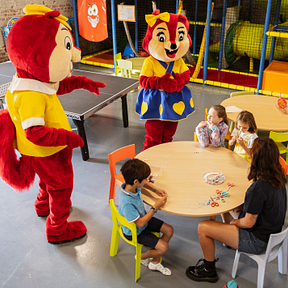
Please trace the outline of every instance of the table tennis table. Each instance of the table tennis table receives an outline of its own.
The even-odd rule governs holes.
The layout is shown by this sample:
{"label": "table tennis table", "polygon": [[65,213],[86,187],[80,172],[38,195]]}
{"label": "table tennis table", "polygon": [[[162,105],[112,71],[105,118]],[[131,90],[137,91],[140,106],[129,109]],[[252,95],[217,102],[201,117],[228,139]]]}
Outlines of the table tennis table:
{"label": "table tennis table", "polygon": [[[127,93],[137,88],[140,80],[115,76],[111,74],[106,74],[78,69],[74,69],[71,75],[80,76],[84,76],[95,81],[107,83],[105,88],[100,88],[100,94],[95,96],[95,94],[83,89],[79,89],[75,90],[70,93],[59,96],[59,99],[64,109],[66,116],[72,119],[78,130],[78,134],[83,138],[84,145],[81,149],[82,158],[85,162],[89,157],[89,150],[84,125],[84,120],[103,108],[110,104],[119,98],[121,98],[122,106],[122,118],[124,127],[128,127],[127,95]],[[6,91],[13,77],[16,73],[16,69],[10,61],[0,63],[0,96],[3,100]]]}

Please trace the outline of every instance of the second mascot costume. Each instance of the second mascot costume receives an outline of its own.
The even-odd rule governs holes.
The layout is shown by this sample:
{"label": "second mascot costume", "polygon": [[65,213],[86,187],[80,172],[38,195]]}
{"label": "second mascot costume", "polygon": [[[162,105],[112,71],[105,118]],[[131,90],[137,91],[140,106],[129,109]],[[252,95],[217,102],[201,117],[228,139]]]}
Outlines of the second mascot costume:
{"label": "second mascot costume", "polygon": [[[35,173],[39,175],[39,191],[35,205],[35,209],[38,216],[47,216],[46,227],[46,233],[48,242],[55,244],[73,241],[84,236],[87,230],[84,224],[80,221],[66,221],[70,214],[71,200],[70,200],[73,187],[72,149],[84,145],[82,138],[71,130],[69,123],[57,95],[68,93],[75,89],[84,88],[99,95],[99,87],[106,87],[104,83],[94,81],[82,76],[71,76],[72,62],[77,62],[81,60],[81,51],[75,47],[67,18],[61,15],[59,11],[54,11],[42,5],[28,5],[23,9],[26,15],[18,19],[10,31],[7,40],[7,50],[10,60],[16,68],[17,76],[14,77],[6,95],[6,101],[9,113],[5,110],[1,110],[0,117],[1,135],[0,146],[0,172],[2,179],[17,190],[27,189],[33,184]],[[15,148],[21,153],[20,161],[17,159],[13,146],[13,140]]]}
{"label": "second mascot costume", "polygon": [[146,132],[144,146],[143,150],[155,145],[167,142],[171,142],[177,129],[178,121],[185,119],[195,110],[193,100],[189,88],[185,86],[189,81],[190,77],[190,71],[184,62],[182,58],[187,52],[192,43],[191,39],[188,33],[189,29],[189,23],[186,17],[182,15],[178,15],[165,12],[160,14],[160,10],[156,10],[150,15],[145,16],[148,27],[142,46],[151,55],[144,61],[140,79],[140,84],[142,88],[139,93],[136,105],[136,112],[140,115],[140,119],[147,120],[145,124]]}

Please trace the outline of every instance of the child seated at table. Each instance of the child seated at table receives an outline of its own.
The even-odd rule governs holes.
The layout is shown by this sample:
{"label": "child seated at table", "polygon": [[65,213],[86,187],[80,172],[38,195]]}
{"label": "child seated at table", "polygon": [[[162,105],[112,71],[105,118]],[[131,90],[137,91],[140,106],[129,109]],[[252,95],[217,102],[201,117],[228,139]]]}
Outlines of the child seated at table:
{"label": "child seated at table", "polygon": [[254,141],[258,136],[256,133],[257,128],[256,123],[254,117],[252,113],[247,111],[241,111],[238,115],[236,121],[236,126],[232,132],[231,135],[232,139],[228,142],[231,147],[236,141],[234,152],[245,159],[250,163],[251,163],[251,153],[250,151]]}
{"label": "child seated at table", "polygon": [[244,205],[238,209],[237,213],[226,218],[227,222],[223,223],[207,220],[200,222],[198,226],[198,235],[204,258],[199,260],[195,266],[189,266],[186,271],[186,275],[191,279],[195,281],[217,282],[218,276],[215,265],[215,240],[226,244],[239,251],[254,254],[261,254],[265,253],[270,236],[270,234],[279,233],[282,229],[285,219],[287,207],[287,194],[285,184],[287,181],[282,168],[279,162],[279,151],[275,142],[266,136],[255,140],[251,150],[252,160],[248,176],[248,180],[254,181],[247,190],[245,196]]}
{"label": "child seated at table", "polygon": [[[167,198],[167,194],[165,190],[157,188],[147,180],[151,173],[149,165],[142,161],[135,158],[124,163],[121,169],[125,182],[122,184],[119,199],[119,213],[127,219],[129,223],[134,222],[137,227],[137,239],[139,244],[153,248],[141,254],[141,264],[147,267],[151,270],[158,271],[165,275],[171,275],[171,270],[163,266],[160,262],[160,257],[168,251],[168,244],[174,232],[173,227],[156,218],[153,217],[157,210],[165,205]],[[141,191],[143,187],[150,190],[162,198],[157,200],[148,213],[145,210],[142,198]],[[123,226],[122,227],[124,236],[129,240],[132,240],[132,234],[131,230]],[[161,232],[163,235],[159,238],[151,232]],[[151,262],[148,261],[152,258]]]}
{"label": "child seated at table", "polygon": [[225,108],[221,105],[213,105],[209,110],[207,118],[207,121],[203,121],[199,123],[195,130],[199,141],[202,146],[205,147],[211,144],[215,147],[219,147],[220,146],[224,147],[224,142],[228,129],[228,120]]}

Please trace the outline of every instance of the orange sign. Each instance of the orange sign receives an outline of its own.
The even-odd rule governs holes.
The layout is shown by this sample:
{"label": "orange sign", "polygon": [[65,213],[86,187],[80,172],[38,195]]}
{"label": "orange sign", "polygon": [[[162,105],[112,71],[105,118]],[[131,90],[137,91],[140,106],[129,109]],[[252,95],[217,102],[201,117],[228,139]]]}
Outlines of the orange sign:
{"label": "orange sign", "polygon": [[106,0],[79,0],[77,4],[78,9],[78,13],[79,33],[82,37],[89,41],[95,42],[99,42],[105,40],[108,36],[107,24],[106,5]]}

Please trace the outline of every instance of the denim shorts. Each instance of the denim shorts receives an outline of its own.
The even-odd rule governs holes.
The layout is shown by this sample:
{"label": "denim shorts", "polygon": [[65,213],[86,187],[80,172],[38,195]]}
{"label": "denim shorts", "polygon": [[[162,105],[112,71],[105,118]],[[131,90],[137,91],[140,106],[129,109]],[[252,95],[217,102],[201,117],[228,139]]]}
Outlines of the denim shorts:
{"label": "denim shorts", "polygon": [[[146,228],[137,236],[137,239],[138,243],[151,248],[155,248],[159,240],[159,238],[151,232],[160,232],[160,230],[164,222],[162,220],[152,217],[148,222],[148,224]],[[131,240],[132,240],[132,236],[127,235],[123,233],[126,239]]]}
{"label": "denim shorts", "polygon": [[238,244],[238,251],[240,252],[244,252],[252,254],[261,254],[265,253],[267,247],[267,243],[255,237],[252,232],[250,232],[245,229],[239,228],[238,231],[239,231]]}

